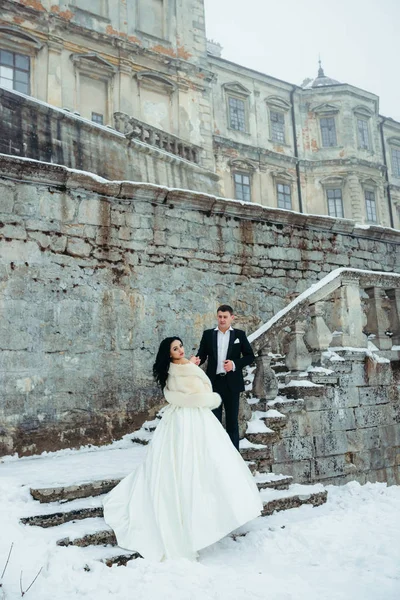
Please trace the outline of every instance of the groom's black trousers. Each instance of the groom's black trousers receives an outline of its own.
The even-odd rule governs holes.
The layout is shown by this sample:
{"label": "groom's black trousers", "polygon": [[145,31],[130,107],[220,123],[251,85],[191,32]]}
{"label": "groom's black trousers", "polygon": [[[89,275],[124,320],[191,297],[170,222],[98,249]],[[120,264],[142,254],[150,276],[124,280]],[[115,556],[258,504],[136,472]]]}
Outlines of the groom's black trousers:
{"label": "groom's black trousers", "polygon": [[222,406],[225,410],[225,420],[226,430],[234,446],[239,450],[239,429],[238,424],[239,402],[240,393],[230,389],[227,380],[228,376],[216,376],[216,377],[213,383],[213,390],[220,395],[222,399],[222,403],[217,409],[213,410],[214,415],[222,422]]}

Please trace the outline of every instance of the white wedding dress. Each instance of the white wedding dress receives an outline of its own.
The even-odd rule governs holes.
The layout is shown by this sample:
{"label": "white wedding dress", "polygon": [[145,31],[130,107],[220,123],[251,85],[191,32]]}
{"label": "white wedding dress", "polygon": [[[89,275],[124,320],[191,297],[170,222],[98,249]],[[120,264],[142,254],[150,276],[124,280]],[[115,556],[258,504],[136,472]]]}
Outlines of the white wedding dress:
{"label": "white wedding dress", "polygon": [[103,504],[105,521],[114,530],[119,546],[140,553],[144,558],[159,561],[166,559],[187,558],[193,560],[199,550],[212,544],[243,524],[260,515],[262,504],[258,490],[251,473],[220,423],[210,410],[220,405],[220,397],[212,391],[210,380],[199,367],[193,364],[171,364],[167,384],[164,390],[165,398],[169,403],[155,432],[144,461],[138,468],[119,483],[106,497]]}

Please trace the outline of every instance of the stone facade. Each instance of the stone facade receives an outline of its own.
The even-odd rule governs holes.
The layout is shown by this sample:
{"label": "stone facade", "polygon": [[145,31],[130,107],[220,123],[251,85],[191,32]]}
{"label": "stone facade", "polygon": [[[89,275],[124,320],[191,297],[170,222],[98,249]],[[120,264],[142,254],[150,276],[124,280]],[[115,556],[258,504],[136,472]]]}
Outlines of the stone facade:
{"label": "stone facade", "polygon": [[0,198],[0,390],[1,454],[27,454],[90,443],[105,443],[131,430],[158,409],[161,398],[151,379],[151,365],[160,339],[175,332],[184,338],[188,354],[197,349],[203,329],[214,324],[216,306],[225,300],[235,305],[239,326],[251,332],[289,303],[291,299],[339,265],[398,273],[400,262],[400,233],[379,227],[359,228],[352,221],[304,215],[146,184],[106,181],[98,177],[54,165],[2,156],[0,164],[1,183]]}
{"label": "stone facade", "polygon": [[[0,85],[21,91],[57,107],[81,114],[82,120],[65,119],[70,125],[68,133],[76,145],[76,153],[83,153],[79,134],[85,120],[101,123],[141,141],[142,154],[127,152],[120,171],[131,172],[131,161],[141,163],[136,170],[142,180],[215,193],[273,207],[289,208],[301,212],[350,218],[358,222],[400,228],[400,123],[379,115],[379,98],[374,94],[326,77],[321,68],[316,79],[300,87],[221,59],[217,43],[211,44],[207,53],[203,1],[129,0],[121,4],[103,0],[77,0],[67,3],[60,0],[4,0],[0,10],[1,50],[6,52],[4,60],[13,61]],[[218,176],[219,187],[210,175],[200,178],[188,176],[189,167],[185,164],[155,178],[157,171],[166,169],[155,147],[190,160],[195,156],[197,166]],[[12,131],[3,129],[0,141],[2,152],[36,158],[34,146],[18,141],[19,121],[15,118]],[[65,135],[61,140],[54,131],[53,136],[60,146],[55,158],[70,166],[75,164]],[[99,125],[92,127],[93,135],[107,146],[111,135]],[[27,127],[40,139],[48,129],[42,126],[37,134],[28,119]],[[142,160],[145,149],[152,159]],[[91,165],[105,173],[100,164]],[[59,122],[53,115],[48,121]]]}

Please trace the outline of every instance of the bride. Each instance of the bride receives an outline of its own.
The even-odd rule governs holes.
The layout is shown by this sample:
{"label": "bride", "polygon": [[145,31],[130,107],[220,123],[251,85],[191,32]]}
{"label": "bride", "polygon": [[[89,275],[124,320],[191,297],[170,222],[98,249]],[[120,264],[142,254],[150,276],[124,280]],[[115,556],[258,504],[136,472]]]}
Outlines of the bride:
{"label": "bride", "polygon": [[185,358],[183,344],[179,337],[167,337],[160,345],[153,369],[155,379],[160,385],[169,404],[155,432],[144,461],[138,468],[119,483],[104,499],[104,516],[106,523],[114,530],[119,547],[139,552],[144,558],[158,561],[181,558],[196,560],[197,551],[214,543],[238,527],[261,514],[262,503],[252,475],[220,423],[212,412],[221,402],[219,395],[213,392],[210,381],[200,368]]}

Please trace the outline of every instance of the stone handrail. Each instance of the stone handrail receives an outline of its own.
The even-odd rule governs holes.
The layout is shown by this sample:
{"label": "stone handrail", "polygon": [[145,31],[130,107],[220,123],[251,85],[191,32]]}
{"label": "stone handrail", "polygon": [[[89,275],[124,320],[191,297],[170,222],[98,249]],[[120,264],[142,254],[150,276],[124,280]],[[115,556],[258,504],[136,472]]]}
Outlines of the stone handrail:
{"label": "stone handrail", "polygon": [[256,386],[260,390],[260,384],[270,370],[268,354],[276,352],[277,347],[284,354],[286,367],[291,371],[304,371],[313,364],[320,364],[322,353],[330,348],[367,348],[369,336],[378,350],[391,356],[394,349],[400,351],[400,274],[345,268],[340,268],[335,270],[301,294],[250,336],[249,340],[257,357]]}
{"label": "stone handrail", "polygon": [[129,138],[133,138],[150,145],[161,149],[194,163],[199,165],[201,147],[192,144],[181,139],[174,135],[152,126],[122,112],[115,112],[114,117],[115,129]]}

